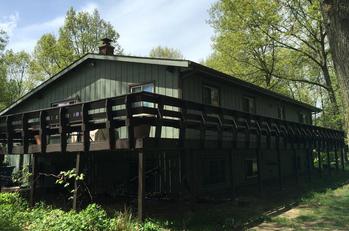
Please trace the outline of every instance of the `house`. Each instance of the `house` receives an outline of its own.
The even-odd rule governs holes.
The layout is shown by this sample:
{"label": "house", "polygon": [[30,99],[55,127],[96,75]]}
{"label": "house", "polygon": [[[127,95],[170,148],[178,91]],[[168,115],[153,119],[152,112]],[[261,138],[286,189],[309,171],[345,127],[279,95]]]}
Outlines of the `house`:
{"label": "house", "polygon": [[[322,151],[334,152],[337,169],[339,160],[337,151],[341,151],[341,163],[344,164],[343,155],[344,136],[343,132],[312,126],[312,113],[320,112],[320,109],[233,77],[191,61],[114,55],[110,40],[104,39],[99,54],[87,54],[44,82],[0,113],[0,142],[7,146],[7,153],[14,158],[17,153],[18,163],[28,162],[45,172],[54,173],[75,167],[86,174],[92,190],[96,193],[137,193],[137,184],[140,194],[154,192],[173,194],[186,192],[196,196],[209,192],[220,190],[235,190],[247,184],[256,184],[261,191],[264,181],[278,179],[281,187],[283,179],[290,176],[300,177],[314,170],[315,148],[319,156]],[[50,180],[41,179],[39,183],[43,187],[50,184]],[[23,160],[23,154],[31,154],[27,159]],[[56,153],[51,155],[40,155],[43,153]],[[90,138],[95,135],[101,138]]]}

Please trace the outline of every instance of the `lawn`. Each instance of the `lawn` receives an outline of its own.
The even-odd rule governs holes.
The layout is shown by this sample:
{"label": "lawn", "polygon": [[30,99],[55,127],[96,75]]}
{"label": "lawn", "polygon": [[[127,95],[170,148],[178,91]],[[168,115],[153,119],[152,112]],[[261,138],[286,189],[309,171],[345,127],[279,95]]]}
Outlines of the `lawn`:
{"label": "lawn", "polygon": [[250,230],[349,230],[349,186],[348,184],[336,189],[329,189],[325,192],[318,193],[318,192],[313,193],[302,200],[298,206],[280,215],[266,219],[269,220]]}

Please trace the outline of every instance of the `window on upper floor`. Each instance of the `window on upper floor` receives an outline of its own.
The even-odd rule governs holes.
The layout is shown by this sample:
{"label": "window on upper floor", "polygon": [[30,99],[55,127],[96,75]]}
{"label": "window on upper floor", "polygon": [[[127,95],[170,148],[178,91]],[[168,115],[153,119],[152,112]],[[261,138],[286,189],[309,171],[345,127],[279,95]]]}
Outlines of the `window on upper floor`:
{"label": "window on upper floor", "polygon": [[283,105],[278,105],[278,119],[285,120],[286,118],[285,110],[285,106]]}
{"label": "window on upper floor", "polygon": [[212,86],[206,85],[204,85],[203,88],[203,103],[206,104],[214,106],[220,106],[220,93],[218,88]]}
{"label": "window on upper floor", "polygon": [[[133,85],[131,85],[129,89],[130,89],[130,93],[145,92],[147,92],[154,93],[155,87],[153,82],[149,83],[148,83]],[[135,105],[133,106],[138,107],[142,107],[140,106],[148,107],[152,107],[154,106],[153,103],[143,102],[138,102],[133,104]]]}
{"label": "window on upper floor", "polygon": [[306,113],[302,112],[300,112],[299,115],[299,123],[308,124],[310,123],[310,121]]}
{"label": "window on upper floor", "polygon": [[242,109],[244,112],[251,113],[256,113],[256,109],[255,98],[247,96],[244,96],[242,99]]}

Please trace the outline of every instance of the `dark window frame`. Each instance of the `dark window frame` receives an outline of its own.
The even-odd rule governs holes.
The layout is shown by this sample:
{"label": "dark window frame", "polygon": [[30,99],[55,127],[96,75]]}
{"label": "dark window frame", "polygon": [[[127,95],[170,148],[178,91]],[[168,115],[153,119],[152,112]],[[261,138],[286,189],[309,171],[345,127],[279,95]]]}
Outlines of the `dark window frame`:
{"label": "dark window frame", "polygon": [[[286,120],[286,109],[284,104],[280,103],[279,105],[278,103],[277,110],[277,118],[281,120]],[[283,110],[280,110],[281,109]]]}
{"label": "dark window frame", "polygon": [[[243,95],[242,98],[241,103],[242,101],[241,109],[242,107],[242,111],[253,114],[256,114],[257,113],[256,102],[256,97],[251,95]],[[251,98],[253,102],[253,109],[252,113],[249,109],[248,111],[244,110],[244,100],[246,99],[250,100]],[[250,110],[250,106],[249,104],[249,108]]]}
{"label": "dark window frame", "polygon": [[[214,106],[220,107],[221,105],[221,90],[219,86],[208,83],[203,83],[202,88],[202,103],[205,104],[209,105]],[[206,103],[205,100],[204,90],[205,88],[214,89],[216,89],[218,93],[218,105],[216,105],[212,104],[212,100],[211,103]]]}

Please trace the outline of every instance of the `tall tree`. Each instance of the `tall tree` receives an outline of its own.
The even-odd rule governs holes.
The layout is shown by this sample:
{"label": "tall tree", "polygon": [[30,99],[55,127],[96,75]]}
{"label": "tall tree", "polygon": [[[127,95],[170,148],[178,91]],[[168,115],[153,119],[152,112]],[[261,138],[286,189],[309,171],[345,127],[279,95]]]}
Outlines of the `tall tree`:
{"label": "tall tree", "polygon": [[158,46],[153,48],[152,48],[149,53],[149,57],[157,58],[161,58],[178,59],[184,59],[184,57],[180,50],[178,49],[171,48],[167,47]]}
{"label": "tall tree", "polygon": [[3,90],[6,92],[5,98],[5,103],[7,106],[11,104],[26,93],[33,88],[33,84],[30,79],[28,74],[29,64],[31,59],[29,54],[24,51],[16,52],[11,51],[13,50],[9,50],[5,52],[4,59],[4,66],[6,74],[6,89]]}
{"label": "tall tree", "polygon": [[6,82],[6,71],[4,63],[4,50],[8,40],[7,33],[0,28],[0,111],[4,108],[6,104],[4,100],[5,96]]}
{"label": "tall tree", "polygon": [[324,0],[322,6],[322,11],[325,19],[326,19],[325,23],[327,32],[334,65],[338,80],[340,84],[344,103],[346,111],[347,124],[349,120],[349,1],[345,0]]}
{"label": "tall tree", "polygon": [[[250,1],[238,0],[220,0],[212,6],[210,14],[211,15],[209,23],[214,27],[216,34],[214,41],[214,54],[207,60],[207,64],[239,77],[283,93],[288,92],[291,96],[295,87],[309,85],[310,93],[319,87],[325,91],[331,106],[330,111],[333,116],[340,114],[339,108],[335,92],[336,87],[333,81],[331,66],[331,58],[328,52],[328,48],[319,1],[293,0],[254,0]],[[337,121],[329,126],[339,125]],[[318,103],[314,98],[312,104]]]}
{"label": "tall tree", "polygon": [[42,36],[37,43],[33,53],[34,59],[31,65],[31,72],[39,82],[54,74],[78,58],[87,53],[96,53],[101,39],[107,37],[114,41],[115,51],[117,53],[122,53],[122,49],[118,43],[119,35],[111,24],[100,17],[99,12],[95,9],[93,13],[83,12],[77,12],[71,7],[67,12],[64,24],[59,30],[58,37],[50,33]]}

